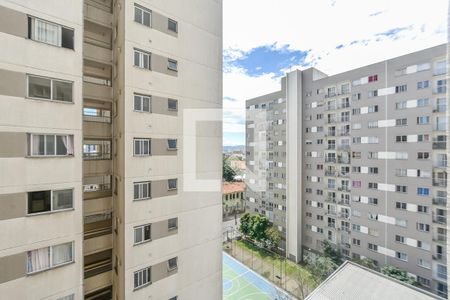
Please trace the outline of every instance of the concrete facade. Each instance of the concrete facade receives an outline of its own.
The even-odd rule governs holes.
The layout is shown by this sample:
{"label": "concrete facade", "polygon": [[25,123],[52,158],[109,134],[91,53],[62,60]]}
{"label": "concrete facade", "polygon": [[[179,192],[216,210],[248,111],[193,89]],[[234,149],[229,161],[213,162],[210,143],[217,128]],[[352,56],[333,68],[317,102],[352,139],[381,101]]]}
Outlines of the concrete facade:
{"label": "concrete facade", "polygon": [[406,271],[427,289],[447,298],[447,105],[447,45],[441,45],[339,74],[329,76],[313,68],[288,73],[281,81],[281,91],[247,101],[246,146],[248,167],[246,197],[248,211],[264,214],[278,227],[285,239],[279,246],[291,260],[300,261],[305,254],[321,252],[321,241],[327,239],[347,258],[356,259],[369,258],[379,266],[392,265]]}
{"label": "concrete facade", "polygon": [[221,198],[220,187],[215,191],[185,191],[184,186],[184,159],[196,160],[196,177],[221,180],[222,135],[220,122],[199,124],[193,138],[196,142],[198,158],[187,157],[183,144],[185,111],[191,109],[222,109],[222,2],[218,0],[195,0],[195,11],[190,3],[153,0],[125,1],[96,0],[76,1],[15,1],[0,1],[0,78],[0,203],[2,207],[0,214],[0,295],[9,299],[220,299],[222,295],[221,254]]}

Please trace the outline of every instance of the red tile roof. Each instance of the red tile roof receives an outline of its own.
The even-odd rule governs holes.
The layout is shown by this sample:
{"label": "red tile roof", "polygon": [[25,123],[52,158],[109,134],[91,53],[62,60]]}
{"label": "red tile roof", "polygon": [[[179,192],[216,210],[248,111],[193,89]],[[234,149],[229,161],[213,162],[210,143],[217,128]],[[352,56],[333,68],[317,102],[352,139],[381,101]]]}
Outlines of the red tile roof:
{"label": "red tile roof", "polygon": [[223,182],[222,185],[223,189],[222,187],[223,194],[228,194],[236,192],[244,192],[245,188],[245,183],[243,182]]}

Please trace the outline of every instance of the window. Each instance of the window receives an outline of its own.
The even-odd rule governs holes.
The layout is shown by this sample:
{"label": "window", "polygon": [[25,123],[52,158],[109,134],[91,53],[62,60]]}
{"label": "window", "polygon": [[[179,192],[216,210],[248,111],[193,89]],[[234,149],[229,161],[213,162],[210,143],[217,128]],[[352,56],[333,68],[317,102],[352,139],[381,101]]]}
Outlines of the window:
{"label": "window", "polygon": [[28,134],[28,145],[29,143],[28,151],[29,156],[69,156],[74,154],[73,135],[50,135]]}
{"label": "window", "polygon": [[403,202],[396,202],[396,207],[397,209],[406,210],[407,208],[407,203]]}
{"label": "window", "polygon": [[435,64],[434,71],[434,75],[441,75],[446,73],[447,71],[447,61],[445,60],[441,60],[443,61],[437,61]]}
{"label": "window", "polygon": [[46,270],[62,265],[70,263],[74,261],[74,253],[73,242],[72,242],[62,244],[43,248],[30,251],[27,252],[27,274],[31,274],[37,272]]}
{"label": "window", "polygon": [[407,192],[407,186],[397,185],[396,186],[396,192],[405,193]]}
{"label": "window", "polygon": [[72,93],[72,89],[73,83],[68,81],[64,81],[60,80],[43,77],[40,77],[32,75],[28,75],[28,97],[32,98],[52,100],[56,101],[73,102]]}
{"label": "window", "polygon": [[429,232],[430,230],[430,225],[428,224],[421,223],[417,223],[417,230],[420,231]]}
{"label": "window", "polygon": [[28,37],[33,40],[49,44],[56,46],[70,49],[74,49],[74,30],[54,23],[33,17],[28,17]]}
{"label": "window", "polygon": [[396,119],[396,126],[406,126],[407,124],[407,118],[404,118],[400,119]]}
{"label": "window", "polygon": [[406,253],[399,252],[395,252],[397,253],[395,254],[397,259],[407,262],[405,261],[408,261],[408,258]]}
{"label": "window", "polygon": [[417,82],[417,89],[422,89],[429,88],[429,81],[427,80],[423,81],[421,81]]}
{"label": "window", "polygon": [[377,198],[369,197],[368,200],[368,204],[376,205],[378,204],[378,200]]}
{"label": "window", "polygon": [[143,243],[151,240],[151,224],[145,224],[147,225],[143,225],[135,227],[134,228],[134,243],[135,245]]}
{"label": "window", "polygon": [[404,244],[405,242],[405,238],[404,236],[396,235],[395,236],[395,240],[396,242]]}
{"label": "window", "polygon": [[429,140],[429,135],[427,134],[421,134],[417,135],[417,138],[418,142],[428,142]]}
{"label": "window", "polygon": [[378,81],[378,75],[373,75],[368,77],[368,82],[373,82]]}
{"label": "window", "polygon": [[422,205],[418,205],[417,210],[418,212],[423,213],[428,213],[429,209],[429,207],[427,206]]}
{"label": "window", "polygon": [[109,123],[111,122],[111,111],[109,110],[91,107],[84,107],[83,110],[83,120],[86,121],[100,122]]}
{"label": "window", "polygon": [[134,10],[135,12],[134,21],[138,23],[142,24],[149,27],[151,26],[151,11],[148,9],[143,7],[136,4],[135,5]]}
{"label": "window", "polygon": [[429,194],[429,188],[417,188],[417,194],[421,196],[428,196]]}
{"label": "window", "polygon": [[397,93],[406,92],[407,90],[407,85],[400,85],[395,87],[395,92]]}
{"label": "window", "polygon": [[369,91],[368,94],[368,98],[377,97],[378,95],[378,90],[371,90],[373,91]]}
{"label": "window", "polygon": [[418,152],[417,155],[417,159],[429,159],[429,152]]}
{"label": "window", "polygon": [[372,251],[378,251],[378,245],[372,244],[373,243],[368,243],[368,249]]}
{"label": "window", "polygon": [[151,197],[151,182],[149,181],[145,181],[147,182],[138,182],[134,183],[134,195],[133,199],[135,200],[139,200],[150,199]]}
{"label": "window", "polygon": [[368,188],[371,189],[378,189],[378,183],[370,182],[368,184]]}
{"label": "window", "polygon": [[134,272],[134,289],[135,289],[151,284],[151,267],[147,267],[145,268]]}
{"label": "window", "polygon": [[378,174],[378,167],[369,167],[368,172],[370,174]]}
{"label": "window", "polygon": [[352,240],[352,244],[358,246],[362,245],[361,244],[361,241],[359,239],[353,238]]}
{"label": "window", "polygon": [[447,80],[437,80],[436,85],[436,87],[434,91],[436,93],[446,93]]}
{"label": "window", "polygon": [[171,110],[175,111],[178,110],[178,100],[172,99],[168,99],[168,109]]}
{"label": "window", "polygon": [[431,283],[429,279],[424,278],[420,276],[417,276],[417,282],[421,285],[426,287],[430,287]]}
{"label": "window", "polygon": [[421,125],[425,124],[429,124],[430,122],[430,117],[428,116],[420,116],[418,117],[417,118],[417,124]]}
{"label": "window", "polygon": [[369,130],[371,128],[378,128],[378,121],[371,121],[369,123],[368,121],[368,126]]}
{"label": "window", "polygon": [[406,109],[407,107],[407,101],[399,101],[401,102],[397,102],[396,105],[396,109]]}
{"label": "window", "polygon": [[151,112],[151,96],[142,95],[136,94],[134,94],[134,109],[135,111],[144,112]]}
{"label": "window", "polygon": [[371,113],[378,112],[378,105],[373,105],[375,106],[369,106],[368,108],[368,112]]}
{"label": "window", "polygon": [[396,142],[407,142],[407,136],[405,135],[401,136],[396,136]]}
{"label": "window", "polygon": [[134,138],[134,156],[149,156],[151,153],[151,141],[150,139]]}
{"label": "window", "polygon": [[177,229],[178,227],[178,218],[172,218],[168,220],[168,230],[170,230]]}
{"label": "window", "polygon": [[135,49],[134,50],[134,66],[144,69],[151,69],[151,55],[150,53]]}
{"label": "window", "polygon": [[51,191],[40,191],[38,192],[29,192],[28,195],[28,214],[32,214],[36,213],[52,211],[51,210],[52,203],[51,198]]}
{"label": "window", "polygon": [[176,190],[177,188],[177,179],[168,179],[168,190]]}
{"label": "window", "polygon": [[177,21],[171,20],[173,19],[168,19],[168,30],[176,33],[178,32],[178,25]]}
{"label": "window", "polygon": [[177,150],[177,139],[168,139],[168,150]]}
{"label": "window", "polygon": [[170,59],[168,59],[168,69],[173,71],[177,71],[178,64],[176,60]]}
{"label": "window", "polygon": [[176,269],[177,269],[177,257],[175,257],[168,260],[168,271],[172,271]]}

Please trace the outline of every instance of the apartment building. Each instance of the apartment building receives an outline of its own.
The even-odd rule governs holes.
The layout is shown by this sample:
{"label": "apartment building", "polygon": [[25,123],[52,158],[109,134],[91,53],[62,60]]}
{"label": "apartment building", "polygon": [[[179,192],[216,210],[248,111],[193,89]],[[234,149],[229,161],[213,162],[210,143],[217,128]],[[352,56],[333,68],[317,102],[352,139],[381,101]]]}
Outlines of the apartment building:
{"label": "apartment building", "polygon": [[348,259],[370,258],[377,266],[391,265],[407,271],[422,287],[447,298],[447,102],[447,45],[441,45],[331,76],[313,68],[288,73],[282,80],[280,91],[247,101],[246,141],[247,167],[246,205],[249,211],[266,215],[282,233],[284,241],[279,246],[291,260],[300,261],[305,254],[321,252],[321,241],[328,240]]}
{"label": "apartment building", "polygon": [[[220,186],[216,191],[184,190],[185,172],[193,172],[197,178],[221,179],[221,123],[196,122],[197,132],[187,138],[195,141],[198,157],[185,157],[183,124],[188,109],[220,109],[222,105],[222,2],[217,0],[195,0],[195,11],[189,2],[150,0],[127,1],[123,0],[37,1],[12,0],[0,2],[0,161],[0,298],[11,299],[220,299],[222,294],[221,267],[221,199]],[[185,159],[195,161],[195,170],[185,169]]]}

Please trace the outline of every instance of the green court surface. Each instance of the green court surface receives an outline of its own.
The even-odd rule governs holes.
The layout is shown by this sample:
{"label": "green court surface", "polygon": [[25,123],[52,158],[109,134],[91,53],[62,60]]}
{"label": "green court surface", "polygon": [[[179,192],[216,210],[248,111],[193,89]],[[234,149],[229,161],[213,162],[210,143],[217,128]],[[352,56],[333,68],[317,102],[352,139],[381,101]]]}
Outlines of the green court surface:
{"label": "green court surface", "polygon": [[286,300],[291,299],[289,296],[277,288],[269,282],[230,256],[224,253],[223,256],[223,300]]}

